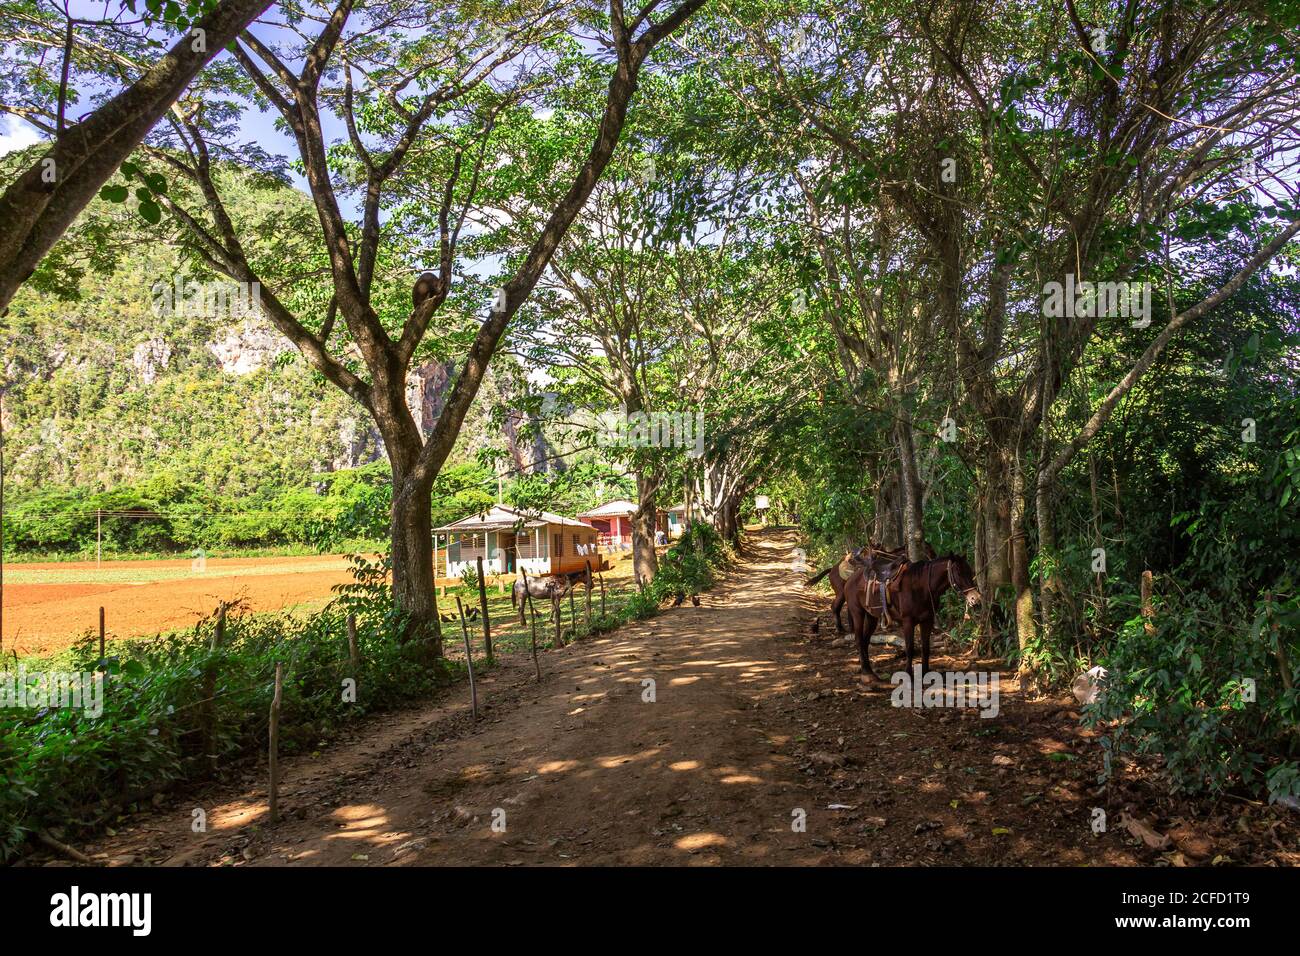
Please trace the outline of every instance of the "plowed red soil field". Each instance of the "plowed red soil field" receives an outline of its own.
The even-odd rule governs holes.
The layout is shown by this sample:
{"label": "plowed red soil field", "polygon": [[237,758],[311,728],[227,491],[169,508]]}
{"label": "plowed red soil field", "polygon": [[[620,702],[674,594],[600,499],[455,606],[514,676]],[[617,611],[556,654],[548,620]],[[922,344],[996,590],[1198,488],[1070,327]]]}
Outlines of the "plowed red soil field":
{"label": "plowed red soil field", "polygon": [[331,587],[351,580],[344,556],[314,555],[301,557],[207,559],[203,571],[196,571],[191,560],[105,561],[98,569],[94,562],[5,565],[3,640],[5,653],[15,649],[21,655],[57,651],[88,631],[97,631],[99,607],[104,606],[109,638],[135,637],[189,627],[223,601],[244,600],[256,612],[274,611],[299,605],[319,606],[331,597]]}

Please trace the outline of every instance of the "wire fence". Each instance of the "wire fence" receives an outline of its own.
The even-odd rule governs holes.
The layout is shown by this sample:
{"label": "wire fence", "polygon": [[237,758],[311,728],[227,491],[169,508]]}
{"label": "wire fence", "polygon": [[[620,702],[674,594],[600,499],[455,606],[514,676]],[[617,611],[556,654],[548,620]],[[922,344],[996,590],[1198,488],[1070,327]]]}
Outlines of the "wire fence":
{"label": "wire fence", "polygon": [[[527,652],[536,644],[544,649],[564,646],[588,634],[595,624],[608,631],[639,591],[625,579],[607,584],[598,574],[589,593],[580,586],[555,602],[524,602],[526,611],[523,625],[508,596],[497,595],[487,600],[489,617],[472,621],[457,616],[447,619],[448,598],[440,601],[441,637],[414,638],[400,643],[408,653],[440,642],[440,658],[458,666],[466,662],[462,634],[469,629],[475,669],[488,662],[484,640],[487,630],[491,631],[493,660],[499,655]],[[178,726],[177,715],[204,705],[236,697],[264,697],[269,704],[276,663],[285,665],[284,679],[299,684],[311,681],[354,679],[357,693],[363,693],[365,664],[355,668],[344,636],[340,636],[334,659],[312,666],[303,665],[301,654],[321,650],[320,645],[309,642],[284,641],[281,645],[288,653],[266,655],[262,673],[233,687],[220,673],[220,664],[231,648],[215,645],[207,655],[196,652],[193,663],[201,668],[214,667],[217,681],[226,685],[220,691],[183,703],[168,703],[152,710],[130,712],[129,720],[170,727],[182,736],[204,728]],[[122,731],[113,721],[101,724],[93,719],[75,734],[83,742],[111,743]],[[112,660],[107,643],[95,671],[104,673],[105,689],[117,682],[116,675],[107,672]],[[0,660],[0,676],[15,672],[26,663],[14,655]],[[265,729],[266,718],[260,711],[244,715],[244,720],[253,719],[253,730]],[[194,640],[211,640],[206,620],[194,628]],[[479,592],[464,596],[466,610],[479,607]],[[0,758],[0,767],[26,758],[23,753]],[[359,714],[371,712],[371,707],[362,707]],[[103,634],[101,643],[112,635]]]}

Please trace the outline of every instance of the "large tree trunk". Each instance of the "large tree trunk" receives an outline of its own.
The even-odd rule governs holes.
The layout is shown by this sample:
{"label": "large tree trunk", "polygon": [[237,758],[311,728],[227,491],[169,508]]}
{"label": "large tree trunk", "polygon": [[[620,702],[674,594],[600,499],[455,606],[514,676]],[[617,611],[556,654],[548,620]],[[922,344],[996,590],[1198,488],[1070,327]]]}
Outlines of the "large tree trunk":
{"label": "large tree trunk", "polygon": [[684,468],[683,487],[684,485],[683,500],[683,522],[684,530],[689,528],[692,522],[693,516],[693,481],[691,475],[690,466],[689,461]]}
{"label": "large tree trunk", "polygon": [[1053,482],[1051,476],[1044,472],[1040,472],[1035,483],[1035,509],[1037,526],[1039,562],[1041,567],[1039,586],[1040,612],[1044,637],[1050,640],[1054,627],[1054,617],[1056,610],[1056,593],[1062,586],[1057,561],[1055,527],[1051,507],[1053,495]]}
{"label": "large tree trunk", "polygon": [[740,529],[738,517],[739,508],[743,494],[740,490],[730,487],[719,497],[715,513],[714,527],[722,539],[735,545],[739,545],[740,535]]}
{"label": "large tree trunk", "polygon": [[723,535],[725,539],[734,546],[739,547],[741,534],[741,527],[739,519],[739,510],[743,495],[738,493],[727,499],[724,505],[724,528]]}
{"label": "large tree trunk", "polygon": [[[1035,637],[1036,627],[1033,593],[1030,577],[1025,508],[1026,501],[1023,463],[1018,454],[1013,455],[1008,463],[1011,474],[1011,538],[1010,542],[1011,560],[1011,581],[1015,595],[1015,612],[1018,646],[1023,654]],[[1026,670],[1022,657],[1021,670]]]}
{"label": "large tree trunk", "polygon": [[985,588],[988,595],[1011,582],[1010,556],[1011,516],[1010,477],[1006,461],[1000,449],[990,446],[985,459],[982,496],[982,516]]}
{"label": "large tree trunk", "polygon": [[896,441],[900,457],[899,475],[901,492],[900,499],[903,521],[904,541],[910,561],[922,561],[926,557],[923,550],[924,536],[923,516],[921,507],[922,493],[916,459],[913,427],[909,413],[903,408],[896,426]]}
{"label": "large tree trunk", "polygon": [[657,495],[659,483],[659,477],[648,470],[638,469],[636,475],[639,505],[631,517],[633,544],[633,563],[634,577],[638,585],[648,585],[658,572],[658,561],[655,546],[655,535],[657,519]]}
{"label": "large tree trunk", "polygon": [[418,658],[431,660],[441,656],[441,636],[434,583],[434,565],[430,489],[408,478],[403,480],[395,475],[390,531],[391,535],[392,588],[395,606],[406,615],[407,626],[401,635],[402,642],[416,645]]}
{"label": "large tree trunk", "polygon": [[[886,466],[884,473],[877,481],[877,492],[875,498],[875,513],[873,517],[870,536],[875,543],[892,550],[902,547],[905,539],[905,533],[903,525],[903,511],[902,494],[897,470],[891,466]],[[865,542],[849,542],[857,547]]]}
{"label": "large tree trunk", "polygon": [[431,507],[432,478],[424,478],[416,467],[423,448],[421,431],[406,401],[405,380],[396,376],[396,370],[386,370],[385,374],[376,375],[375,418],[383,437],[393,476],[393,499],[390,517],[392,591],[395,608],[406,616],[406,626],[398,637],[402,642],[416,644],[418,658],[431,660],[441,655],[440,621],[437,615]]}

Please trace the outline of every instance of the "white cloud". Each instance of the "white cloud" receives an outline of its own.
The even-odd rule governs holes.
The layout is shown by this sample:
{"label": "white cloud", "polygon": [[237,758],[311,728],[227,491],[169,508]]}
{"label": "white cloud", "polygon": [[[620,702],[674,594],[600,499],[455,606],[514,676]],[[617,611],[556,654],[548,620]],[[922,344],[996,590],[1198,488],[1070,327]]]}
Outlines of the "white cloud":
{"label": "white cloud", "polygon": [[24,123],[9,115],[0,115],[0,156],[16,150],[21,149],[42,141],[42,137],[38,131],[28,124]]}

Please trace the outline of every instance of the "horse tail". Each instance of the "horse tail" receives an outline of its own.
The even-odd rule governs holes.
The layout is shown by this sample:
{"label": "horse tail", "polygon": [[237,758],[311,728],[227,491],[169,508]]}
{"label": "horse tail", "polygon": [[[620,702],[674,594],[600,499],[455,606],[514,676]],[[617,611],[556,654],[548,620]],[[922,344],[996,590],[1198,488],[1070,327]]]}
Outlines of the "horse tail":
{"label": "horse tail", "polygon": [[824,577],[834,569],[838,564],[833,564],[805,582],[808,585],[812,585]]}

